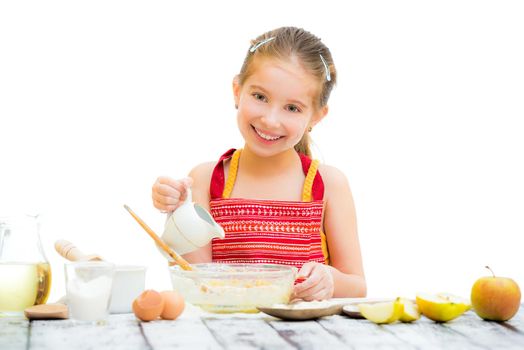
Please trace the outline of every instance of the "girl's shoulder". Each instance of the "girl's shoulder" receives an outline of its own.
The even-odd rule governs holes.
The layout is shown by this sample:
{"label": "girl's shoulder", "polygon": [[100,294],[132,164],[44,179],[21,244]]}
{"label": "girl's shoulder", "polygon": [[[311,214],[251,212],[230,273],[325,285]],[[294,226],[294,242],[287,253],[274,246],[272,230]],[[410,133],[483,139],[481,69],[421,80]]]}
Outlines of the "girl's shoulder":
{"label": "girl's shoulder", "polygon": [[319,164],[318,169],[321,175],[323,180],[325,183],[327,182],[335,184],[339,184],[345,182],[347,182],[347,178],[345,174],[339,169],[333,166],[325,164]]}
{"label": "girl's shoulder", "polygon": [[209,210],[209,199],[210,201],[209,187],[210,181],[215,163],[216,162],[206,162],[200,164],[196,166],[190,171],[189,175],[193,180],[192,190],[193,196],[193,200],[198,203],[205,208]]}
{"label": "girl's shoulder", "polygon": [[349,190],[349,184],[346,175],[339,169],[333,166],[324,164],[319,164],[318,169],[322,177],[325,189],[325,195],[327,200],[331,193],[335,193],[339,191]]}
{"label": "girl's shoulder", "polygon": [[189,175],[192,179],[193,177],[194,182],[205,182],[209,183],[213,170],[216,164],[216,162],[205,162],[195,166],[190,172]]}
{"label": "girl's shoulder", "polygon": [[222,157],[218,160],[206,162],[201,163],[194,167],[190,172],[190,176],[193,177],[193,180],[199,179],[210,180],[214,170],[220,162],[223,162],[224,168],[227,169],[227,165],[235,149],[231,149],[222,155]]}

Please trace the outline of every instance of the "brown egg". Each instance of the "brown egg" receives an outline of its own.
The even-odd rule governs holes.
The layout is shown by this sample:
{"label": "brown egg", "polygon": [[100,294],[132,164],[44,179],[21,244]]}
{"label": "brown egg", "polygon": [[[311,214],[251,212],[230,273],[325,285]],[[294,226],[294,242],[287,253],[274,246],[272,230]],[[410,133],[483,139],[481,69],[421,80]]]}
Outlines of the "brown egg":
{"label": "brown egg", "polygon": [[164,308],[161,314],[161,318],[168,320],[173,320],[177,318],[183,311],[185,307],[185,302],[183,297],[178,292],[174,291],[162,291],[161,294],[164,300]]}
{"label": "brown egg", "polygon": [[150,321],[158,318],[161,314],[164,307],[164,299],[160,293],[154,290],[145,290],[135,299],[132,305],[133,312],[137,318],[143,321]]}

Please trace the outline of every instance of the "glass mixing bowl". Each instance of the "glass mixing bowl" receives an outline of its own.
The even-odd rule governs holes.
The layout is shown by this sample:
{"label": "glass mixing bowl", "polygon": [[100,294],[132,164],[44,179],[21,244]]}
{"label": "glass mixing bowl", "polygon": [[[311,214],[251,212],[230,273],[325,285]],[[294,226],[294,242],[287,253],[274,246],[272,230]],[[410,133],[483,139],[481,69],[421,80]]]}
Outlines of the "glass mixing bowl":
{"label": "glass mixing bowl", "polygon": [[193,264],[194,270],[190,271],[183,270],[178,266],[169,267],[173,288],[184,296],[186,301],[203,309],[210,312],[221,313],[241,312],[248,313],[258,312],[257,306],[269,306],[273,304],[287,304],[291,295],[297,269],[289,266],[264,264],[228,264],[208,263],[206,264]]}

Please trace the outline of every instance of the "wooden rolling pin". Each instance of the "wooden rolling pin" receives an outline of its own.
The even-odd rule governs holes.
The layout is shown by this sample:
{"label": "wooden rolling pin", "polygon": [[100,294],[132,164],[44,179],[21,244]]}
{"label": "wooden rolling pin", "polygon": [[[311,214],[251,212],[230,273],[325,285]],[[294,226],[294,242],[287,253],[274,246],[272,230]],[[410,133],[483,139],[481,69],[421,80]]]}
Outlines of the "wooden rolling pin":
{"label": "wooden rolling pin", "polygon": [[63,257],[68,260],[73,261],[100,261],[104,260],[99,256],[94,254],[85,254],[69,241],[61,239],[55,242],[55,248],[58,253]]}

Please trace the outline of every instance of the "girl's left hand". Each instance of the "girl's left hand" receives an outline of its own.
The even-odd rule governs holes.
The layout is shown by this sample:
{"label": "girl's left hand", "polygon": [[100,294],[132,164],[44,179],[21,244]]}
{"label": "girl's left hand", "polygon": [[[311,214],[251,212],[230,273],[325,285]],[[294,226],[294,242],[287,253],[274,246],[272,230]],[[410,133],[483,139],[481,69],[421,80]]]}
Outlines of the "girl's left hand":
{"label": "girl's left hand", "polygon": [[297,276],[307,277],[304,281],[295,285],[293,292],[293,297],[302,299],[306,301],[323,300],[331,298],[334,293],[334,280],[330,268],[326,265],[315,262],[308,262],[302,266]]}

